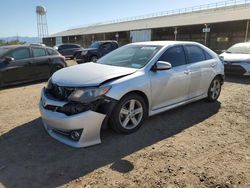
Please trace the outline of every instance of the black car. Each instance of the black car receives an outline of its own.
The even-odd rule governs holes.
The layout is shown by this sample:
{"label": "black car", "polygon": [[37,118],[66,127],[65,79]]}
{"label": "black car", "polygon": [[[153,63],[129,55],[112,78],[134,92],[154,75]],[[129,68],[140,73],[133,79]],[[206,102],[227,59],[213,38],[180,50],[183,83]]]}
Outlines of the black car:
{"label": "black car", "polygon": [[117,41],[99,41],[92,43],[89,47],[89,48],[81,50],[75,51],[75,56],[77,63],[91,62],[95,62],[101,57],[118,48],[118,44]]}
{"label": "black car", "polygon": [[82,49],[80,45],[76,44],[62,44],[54,46],[55,51],[56,50],[62,55],[67,58],[69,58],[73,59],[74,57],[75,51]]}
{"label": "black car", "polygon": [[65,58],[52,48],[39,45],[20,45],[18,46],[4,46],[0,47],[0,87],[10,85],[38,80],[47,79],[56,71],[62,68],[67,66],[66,61],[65,63]]}

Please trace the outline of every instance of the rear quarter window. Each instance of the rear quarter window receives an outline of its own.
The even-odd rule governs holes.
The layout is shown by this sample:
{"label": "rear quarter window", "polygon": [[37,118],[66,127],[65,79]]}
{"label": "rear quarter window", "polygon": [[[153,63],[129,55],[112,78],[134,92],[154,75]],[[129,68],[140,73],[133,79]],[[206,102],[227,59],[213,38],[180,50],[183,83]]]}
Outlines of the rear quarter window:
{"label": "rear quarter window", "polygon": [[206,60],[214,59],[213,58],[213,56],[209,53],[207,51],[203,50],[205,55]]}
{"label": "rear quarter window", "polygon": [[206,57],[203,49],[198,46],[194,45],[185,45],[185,49],[187,57],[188,57],[189,63],[194,63],[206,60]]}
{"label": "rear quarter window", "polygon": [[58,55],[58,52],[52,49],[48,48],[47,47],[47,51],[49,55]]}
{"label": "rear quarter window", "polygon": [[46,50],[43,48],[32,48],[33,55],[34,57],[38,57],[47,56]]}

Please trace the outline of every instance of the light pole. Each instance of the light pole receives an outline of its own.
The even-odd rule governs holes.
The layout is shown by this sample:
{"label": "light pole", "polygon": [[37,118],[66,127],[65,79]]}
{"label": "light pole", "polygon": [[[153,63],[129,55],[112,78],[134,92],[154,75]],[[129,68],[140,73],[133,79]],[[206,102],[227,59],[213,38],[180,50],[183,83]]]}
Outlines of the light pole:
{"label": "light pole", "polygon": [[117,32],[115,36],[116,38],[117,43],[118,42],[119,34]]}
{"label": "light pole", "polygon": [[176,42],[177,38],[178,31],[176,26],[174,32],[175,40]]}
{"label": "light pole", "polygon": [[206,47],[207,44],[207,37],[208,29],[208,25],[207,24],[203,24],[205,25],[205,31],[204,29],[205,35],[204,43]]}

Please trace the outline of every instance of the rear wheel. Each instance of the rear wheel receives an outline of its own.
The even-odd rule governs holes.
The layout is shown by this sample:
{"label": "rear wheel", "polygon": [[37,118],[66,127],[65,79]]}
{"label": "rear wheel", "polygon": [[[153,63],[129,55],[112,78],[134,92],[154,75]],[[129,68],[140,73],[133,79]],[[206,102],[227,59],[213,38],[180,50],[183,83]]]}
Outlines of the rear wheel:
{"label": "rear wheel", "polygon": [[113,111],[110,118],[110,124],[113,129],[114,130],[119,133],[125,134],[129,134],[139,129],[141,125],[147,114],[147,108],[144,99],[140,96],[136,94],[131,94],[122,98]]}
{"label": "rear wheel", "polygon": [[208,96],[207,98],[208,102],[215,102],[218,98],[220,94],[221,90],[221,81],[219,77],[215,77],[211,83],[209,88],[208,91]]}
{"label": "rear wheel", "polygon": [[90,60],[92,62],[96,62],[98,60],[97,56],[92,56]]}
{"label": "rear wheel", "polygon": [[54,65],[51,70],[51,76],[57,71],[63,68],[63,66],[61,65]]}

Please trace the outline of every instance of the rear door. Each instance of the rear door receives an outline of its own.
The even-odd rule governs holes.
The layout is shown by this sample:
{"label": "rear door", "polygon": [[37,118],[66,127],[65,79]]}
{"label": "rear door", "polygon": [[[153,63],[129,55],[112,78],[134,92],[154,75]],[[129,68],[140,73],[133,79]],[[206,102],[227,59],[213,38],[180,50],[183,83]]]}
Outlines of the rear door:
{"label": "rear door", "polygon": [[14,59],[14,60],[9,62],[5,62],[4,68],[0,71],[2,71],[3,79],[4,84],[8,84],[16,82],[23,82],[29,80],[31,75],[30,74],[30,64],[32,61],[30,54],[30,48],[28,47],[21,47],[11,51],[7,56],[15,58]]}
{"label": "rear door", "polygon": [[163,61],[168,62],[172,64],[172,69],[168,70],[154,72],[150,71],[151,88],[152,102],[152,110],[156,110],[164,107],[182,102],[188,99],[188,90],[190,82],[190,75],[186,73],[187,69],[186,59],[184,51],[183,46],[179,45],[171,47],[165,51],[158,61]]}
{"label": "rear door", "polygon": [[212,72],[212,66],[214,59],[212,59],[211,55],[207,54],[206,53],[202,48],[196,45],[186,45],[184,46],[188,61],[188,71],[190,75],[190,77],[189,98],[193,98],[198,97],[206,93],[208,89],[209,85],[211,81]]}
{"label": "rear door", "polygon": [[35,79],[42,79],[47,78],[49,77],[50,69],[50,62],[51,60],[47,53],[46,49],[42,47],[32,47],[31,49],[33,57],[33,61],[30,66],[31,66],[32,72],[32,77]]}

